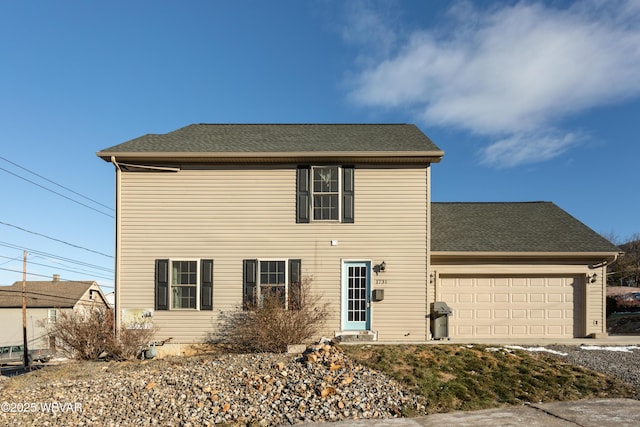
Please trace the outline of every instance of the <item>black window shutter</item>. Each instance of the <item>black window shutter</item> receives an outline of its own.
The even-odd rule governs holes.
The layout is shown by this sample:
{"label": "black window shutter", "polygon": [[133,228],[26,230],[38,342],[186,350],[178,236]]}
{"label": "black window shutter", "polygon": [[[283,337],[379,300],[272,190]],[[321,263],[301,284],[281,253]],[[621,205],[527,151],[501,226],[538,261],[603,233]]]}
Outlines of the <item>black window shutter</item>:
{"label": "black window shutter", "polygon": [[155,310],[169,310],[169,259],[157,259],[155,262]]}
{"label": "black window shutter", "polygon": [[200,302],[200,310],[213,310],[213,285],[214,265],[214,261],[211,259],[203,259],[201,262]]}
{"label": "black window shutter", "polygon": [[302,304],[302,284],[301,263],[301,259],[289,259],[289,278],[288,301],[289,309],[300,309]]}
{"label": "black window shutter", "polygon": [[258,261],[254,259],[249,260],[243,260],[243,308],[247,309],[255,306],[257,302],[256,299],[257,275],[257,267]]}
{"label": "black window shutter", "polygon": [[354,223],[354,166],[343,166],[342,169],[343,178],[342,182],[343,186],[342,199],[343,197],[342,210],[342,223]]}
{"label": "black window shutter", "polygon": [[296,223],[309,223],[310,221],[311,200],[310,189],[310,166],[299,166],[297,170],[296,185]]}

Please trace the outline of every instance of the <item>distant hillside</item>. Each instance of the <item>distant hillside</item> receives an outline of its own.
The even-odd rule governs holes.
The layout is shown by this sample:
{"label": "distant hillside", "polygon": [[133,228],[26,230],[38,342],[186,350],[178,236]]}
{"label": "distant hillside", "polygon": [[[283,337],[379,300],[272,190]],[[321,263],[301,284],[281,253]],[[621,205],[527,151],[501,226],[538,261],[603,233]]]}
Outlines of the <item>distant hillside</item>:
{"label": "distant hillside", "polygon": [[608,269],[608,278],[607,283],[612,286],[629,286],[633,287],[640,286],[640,234],[636,233],[629,242],[619,245],[624,254],[619,257],[617,261],[611,264]]}

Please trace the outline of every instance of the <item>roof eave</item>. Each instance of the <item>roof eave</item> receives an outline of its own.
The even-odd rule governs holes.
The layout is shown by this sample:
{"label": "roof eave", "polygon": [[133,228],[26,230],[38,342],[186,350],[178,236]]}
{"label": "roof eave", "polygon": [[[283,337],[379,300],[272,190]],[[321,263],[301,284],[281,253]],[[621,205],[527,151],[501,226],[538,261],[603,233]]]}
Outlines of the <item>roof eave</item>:
{"label": "roof eave", "polygon": [[574,259],[578,258],[585,259],[608,259],[615,260],[620,252],[608,251],[582,252],[544,252],[540,251],[532,252],[511,252],[489,251],[431,251],[431,258],[498,258],[521,259],[546,258],[555,258]]}
{"label": "roof eave", "polygon": [[117,162],[157,162],[218,163],[262,163],[285,162],[316,161],[347,161],[371,163],[409,163],[413,164],[436,163],[440,161],[444,155],[444,151],[373,151],[367,152],[359,151],[275,152],[118,152],[100,151],[95,155],[110,163],[113,157]]}

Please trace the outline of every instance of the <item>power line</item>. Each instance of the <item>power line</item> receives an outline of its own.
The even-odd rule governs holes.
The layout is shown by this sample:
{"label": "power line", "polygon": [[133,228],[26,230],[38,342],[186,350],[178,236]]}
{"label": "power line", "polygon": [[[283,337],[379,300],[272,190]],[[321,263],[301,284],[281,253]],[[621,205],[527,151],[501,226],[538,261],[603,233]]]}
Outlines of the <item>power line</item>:
{"label": "power line", "polygon": [[114,209],[111,207],[95,200],[89,197],[75,191],[41,175],[29,169],[14,162],[9,160],[2,156],[0,156],[0,160],[1,159],[11,164],[32,174],[46,181],[51,183],[72,193],[92,202],[113,211]]}
{"label": "power line", "polygon": [[13,261],[15,261],[20,260],[23,256],[24,255],[19,255],[19,256],[12,258],[4,256],[1,257],[5,258],[10,260],[8,261],[7,261],[1,264],[0,265],[5,265]]}
{"label": "power line", "polygon": [[6,242],[0,241],[0,246],[2,246],[23,251],[25,250],[31,253],[50,258],[57,259],[61,261],[86,267],[104,271],[113,273],[115,271],[111,268],[108,268],[101,266],[80,261],[58,255],[32,249],[26,247],[13,244]]}
{"label": "power line", "polygon": [[114,216],[108,213],[107,213],[71,198],[60,193],[43,186],[33,181],[23,177],[19,175],[4,168],[0,167],[0,169],[12,175],[30,183],[55,194],[66,199],[85,207],[101,214],[109,217],[114,219]]}
{"label": "power line", "polygon": [[[66,300],[70,302],[87,303],[93,303],[93,301],[83,301],[76,298],[67,296],[63,296],[56,294],[52,294],[34,291],[30,290],[26,290],[24,293],[27,297],[34,299],[44,299],[48,298],[52,301],[58,302]],[[23,292],[22,289],[2,289],[0,286],[0,293],[15,294],[22,294]],[[95,282],[91,281],[73,281],[73,282],[86,284],[91,285]],[[64,280],[59,283],[63,284]],[[46,297],[44,298],[37,298],[39,297]],[[57,285],[51,285],[56,287]]]}
{"label": "power line", "polygon": [[40,233],[25,229],[21,227],[1,221],[0,220],[0,224],[7,226],[35,235],[42,237],[61,243],[65,244],[69,246],[85,250],[97,254],[110,258],[114,257],[111,255],[107,254],[94,250],[78,245],[73,244],[60,239],[54,238]]}
{"label": "power line", "polygon": [[[91,284],[97,281],[76,280],[72,280],[61,277],[60,282],[70,281]],[[51,275],[46,275],[34,273],[27,272],[25,273],[29,276],[43,277],[46,278],[51,279]],[[4,268],[0,267],[0,270],[19,273],[23,273],[23,271],[19,270]],[[113,286],[105,285],[99,285],[100,289],[105,288],[113,289]],[[0,285],[0,291],[11,292],[11,290],[4,289]]]}
{"label": "power line", "polygon": [[[32,261],[28,262],[32,265],[37,265],[39,266],[51,268],[57,270],[65,271],[78,274],[89,274],[93,276],[108,280],[114,278],[112,277],[102,276],[102,275],[94,273],[83,271],[79,271],[66,268],[58,266],[54,266],[46,264],[39,263]],[[10,257],[0,255],[0,258],[4,258],[9,259]],[[11,261],[16,260],[14,257]]]}

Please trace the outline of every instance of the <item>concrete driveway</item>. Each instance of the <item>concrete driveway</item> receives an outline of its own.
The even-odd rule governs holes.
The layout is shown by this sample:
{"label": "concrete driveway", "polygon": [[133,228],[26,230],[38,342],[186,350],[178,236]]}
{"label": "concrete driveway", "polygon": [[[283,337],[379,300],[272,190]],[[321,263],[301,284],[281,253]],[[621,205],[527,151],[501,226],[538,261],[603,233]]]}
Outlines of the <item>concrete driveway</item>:
{"label": "concrete driveway", "polygon": [[632,399],[592,399],[585,400],[533,404],[524,406],[482,410],[478,411],[463,411],[413,418],[341,421],[334,423],[314,423],[305,425],[312,426],[359,426],[366,427],[403,426],[413,427],[428,426],[448,427],[457,426],[492,427],[512,426],[543,427],[563,427],[570,426],[603,427],[614,426],[619,427],[628,426],[640,426],[640,401]]}

